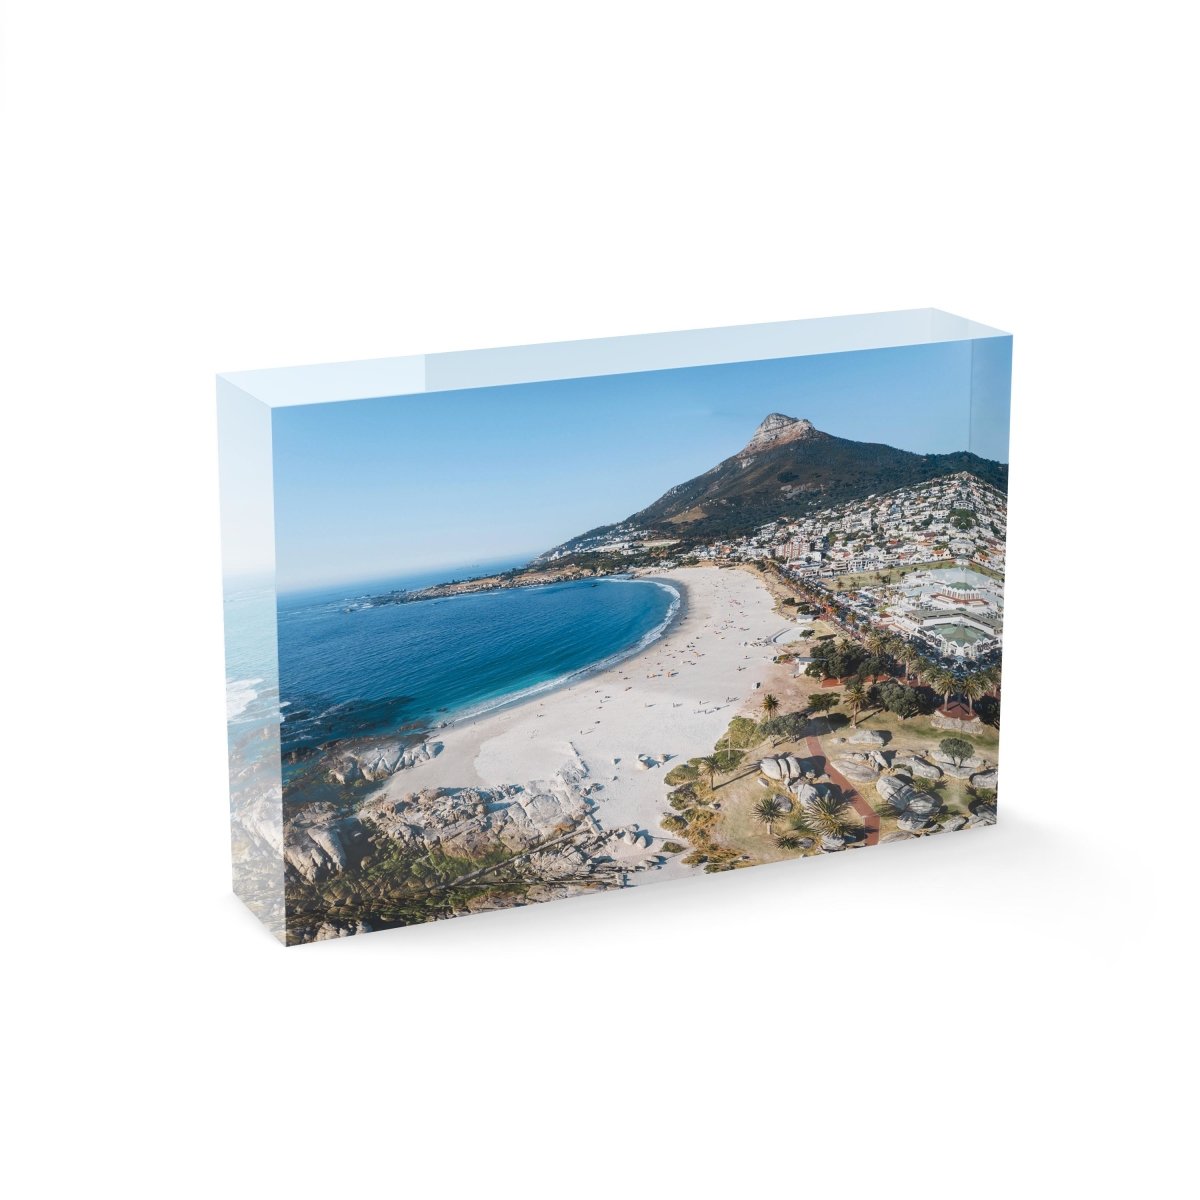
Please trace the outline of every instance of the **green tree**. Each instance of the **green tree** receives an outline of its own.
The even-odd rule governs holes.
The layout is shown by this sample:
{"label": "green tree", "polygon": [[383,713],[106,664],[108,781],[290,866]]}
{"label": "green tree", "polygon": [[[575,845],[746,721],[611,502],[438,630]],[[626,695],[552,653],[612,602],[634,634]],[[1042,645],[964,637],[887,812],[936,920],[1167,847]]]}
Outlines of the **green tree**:
{"label": "green tree", "polygon": [[944,739],[939,743],[939,747],[943,754],[958,768],[974,754],[974,748],[971,743],[961,738],[949,737]]}
{"label": "green tree", "polygon": [[708,755],[697,760],[696,765],[701,769],[708,773],[710,789],[715,790],[715,776],[720,764],[717,758],[712,755]]}
{"label": "green tree", "polygon": [[837,693],[829,692],[815,694],[809,700],[808,705],[809,711],[815,715],[827,714],[840,703],[840,697]]}
{"label": "green tree", "polygon": [[769,836],[773,833],[773,824],[784,812],[783,801],[777,796],[771,795],[762,797],[754,806],[754,816],[759,822],[766,825]]}
{"label": "green tree", "polygon": [[926,672],[926,680],[930,687],[943,696],[943,705],[948,706],[953,692],[958,682],[954,674],[949,670],[935,667],[932,671]]}
{"label": "green tree", "polygon": [[773,694],[767,693],[762,700],[762,708],[765,717],[769,720],[779,708],[779,701]]}
{"label": "green tree", "polygon": [[845,693],[845,699],[851,713],[852,726],[857,728],[857,719],[859,712],[866,702],[868,694],[860,682],[856,681],[847,686]]}
{"label": "green tree", "polygon": [[967,699],[970,711],[974,713],[975,701],[981,698],[990,691],[991,685],[990,681],[984,672],[970,672],[963,681],[961,685],[961,691]]}

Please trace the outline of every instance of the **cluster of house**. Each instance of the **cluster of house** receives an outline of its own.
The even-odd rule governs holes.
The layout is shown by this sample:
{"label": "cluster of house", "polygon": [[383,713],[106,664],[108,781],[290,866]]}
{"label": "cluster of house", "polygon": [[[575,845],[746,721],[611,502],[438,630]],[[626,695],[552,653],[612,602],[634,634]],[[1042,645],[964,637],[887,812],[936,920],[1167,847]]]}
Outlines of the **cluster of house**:
{"label": "cluster of house", "polygon": [[552,562],[565,558],[574,558],[589,554],[601,554],[625,557],[639,557],[647,550],[674,544],[676,539],[656,537],[653,533],[626,523],[618,526],[608,528],[597,534],[578,538],[568,545],[556,549],[544,555],[540,561]]}
{"label": "cluster of house", "polygon": [[1005,494],[965,472],[788,521],[770,522],[746,537],[694,547],[691,555],[702,560],[775,558],[799,578],[830,579],[841,575],[876,572],[923,563],[974,562],[1003,574],[1006,514]]}
{"label": "cluster of house", "polygon": [[942,657],[970,661],[985,659],[1000,649],[1002,642],[1003,608],[1003,583],[962,563],[954,567],[924,570],[907,574],[897,583],[859,588],[851,603],[874,623],[926,646]]}
{"label": "cluster of house", "polygon": [[695,547],[693,555],[699,559],[730,560],[776,559],[785,572],[836,597],[836,604],[856,621],[900,634],[939,656],[961,662],[986,660],[1000,649],[1002,637],[1006,504],[1004,493],[966,473],[898,490],[789,521],[771,522],[743,539]]}
{"label": "cluster of house", "polygon": [[[690,549],[629,524],[612,527],[547,556],[547,560],[592,552],[639,558],[649,548],[676,545],[680,559],[723,562],[774,559],[792,577],[827,591],[857,621],[892,630],[942,656],[960,661],[985,659],[1000,648],[1003,611],[1003,577],[1005,566],[1006,500],[1004,493],[968,473],[959,473],[792,519],[773,520],[745,536],[695,546]],[[655,565],[664,569],[676,564],[660,559]]]}

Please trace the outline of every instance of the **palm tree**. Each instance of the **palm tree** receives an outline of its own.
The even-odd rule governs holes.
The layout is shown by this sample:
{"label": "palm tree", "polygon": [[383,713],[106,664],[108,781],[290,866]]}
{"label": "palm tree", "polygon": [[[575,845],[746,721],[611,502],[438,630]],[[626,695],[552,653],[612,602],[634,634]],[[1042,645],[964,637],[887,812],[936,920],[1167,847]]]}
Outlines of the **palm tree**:
{"label": "palm tree", "polygon": [[987,694],[991,686],[990,680],[985,672],[970,672],[961,684],[962,694],[967,698],[970,711],[974,714],[974,702]]}
{"label": "palm tree", "polygon": [[919,668],[922,663],[922,656],[916,648],[910,645],[905,645],[902,649],[900,655],[900,660],[903,664],[905,673],[905,680],[908,681],[914,668]]}
{"label": "palm tree", "polygon": [[791,830],[800,835],[811,835],[816,832],[804,811],[797,805],[789,815],[787,824]]}
{"label": "palm tree", "polygon": [[703,770],[708,771],[710,785],[710,789],[715,790],[715,775],[720,765],[718,759],[712,755],[699,758],[697,765]]}
{"label": "palm tree", "polygon": [[849,801],[838,793],[828,790],[808,803],[807,824],[819,834],[838,835],[847,831],[853,824],[846,815],[846,810],[849,806]]}
{"label": "palm tree", "polygon": [[953,673],[943,668],[935,668],[931,671],[926,673],[926,680],[933,689],[943,695],[943,706],[947,707],[950,702],[950,697],[958,682]]}
{"label": "palm tree", "polygon": [[779,700],[772,694],[769,693],[764,696],[762,703],[762,708],[766,718],[769,720],[779,707]]}
{"label": "palm tree", "polygon": [[778,796],[770,795],[762,798],[754,805],[754,815],[757,820],[766,825],[768,835],[773,835],[773,824],[784,812],[782,801]]}
{"label": "palm tree", "polygon": [[846,687],[845,694],[846,701],[851,711],[852,727],[857,728],[857,717],[862,706],[866,703],[867,695],[861,683],[855,681]]}

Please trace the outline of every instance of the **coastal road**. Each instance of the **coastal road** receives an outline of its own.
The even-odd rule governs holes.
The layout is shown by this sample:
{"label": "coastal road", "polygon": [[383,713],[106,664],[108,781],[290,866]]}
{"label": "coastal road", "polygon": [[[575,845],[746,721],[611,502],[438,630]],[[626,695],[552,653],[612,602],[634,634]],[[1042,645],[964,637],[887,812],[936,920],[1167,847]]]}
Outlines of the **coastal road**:
{"label": "coastal road", "polygon": [[809,756],[820,762],[826,775],[838,785],[862,818],[867,832],[865,844],[869,846],[878,844],[880,831],[880,820],[878,815],[847,779],[833,767],[823,752],[820,742],[816,737],[810,736],[805,739]]}

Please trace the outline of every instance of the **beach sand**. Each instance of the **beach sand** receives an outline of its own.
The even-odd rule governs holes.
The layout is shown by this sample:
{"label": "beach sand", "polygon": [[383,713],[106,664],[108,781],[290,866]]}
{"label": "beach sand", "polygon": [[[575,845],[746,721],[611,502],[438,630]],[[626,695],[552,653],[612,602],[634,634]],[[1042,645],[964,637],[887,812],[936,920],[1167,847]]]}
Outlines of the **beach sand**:
{"label": "beach sand", "polygon": [[[679,616],[663,636],[632,658],[557,691],[436,731],[430,738],[444,745],[439,757],[395,775],[384,789],[398,798],[415,790],[524,784],[554,778],[566,765],[583,762],[596,806],[595,818],[605,828],[636,825],[656,837],[674,837],[658,824],[668,805],[664,773],[678,763],[710,752],[734,715],[759,716],[773,658],[780,648],[771,641],[790,624],[774,611],[772,596],[755,574],[742,569],[684,568],[651,576],[680,585],[685,597]],[[642,770],[638,755],[648,755],[656,765]]]}

